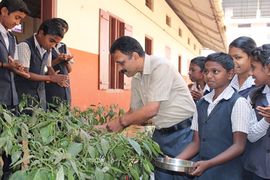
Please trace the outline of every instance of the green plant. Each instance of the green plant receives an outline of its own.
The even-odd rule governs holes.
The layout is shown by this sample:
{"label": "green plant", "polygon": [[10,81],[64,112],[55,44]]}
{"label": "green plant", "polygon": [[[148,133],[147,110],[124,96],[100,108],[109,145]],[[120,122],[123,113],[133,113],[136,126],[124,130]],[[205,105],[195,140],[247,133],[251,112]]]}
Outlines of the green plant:
{"label": "green plant", "polygon": [[[149,179],[149,175],[154,169],[151,161],[161,153],[158,145],[147,135],[142,133],[133,138],[127,137],[120,133],[111,133],[99,131],[92,126],[101,124],[112,119],[124,112],[115,105],[108,107],[99,106],[89,107],[86,111],[81,111],[77,109],[69,109],[68,106],[60,105],[56,111],[50,111],[46,112],[37,107],[33,107],[33,116],[22,114],[19,118],[2,108],[0,110],[0,119],[1,123],[0,148],[12,156],[12,165],[16,172],[11,176],[10,180],[24,179],[35,180],[40,179],[44,180],[55,179],[59,180],[66,179],[70,180],[77,179],[95,179],[99,180],[108,179],[124,179],[128,176],[135,180],[140,178]],[[23,157],[24,152],[22,144],[23,139],[28,142],[29,154],[27,157]],[[28,167],[25,169],[21,169],[21,164],[29,159]]]}

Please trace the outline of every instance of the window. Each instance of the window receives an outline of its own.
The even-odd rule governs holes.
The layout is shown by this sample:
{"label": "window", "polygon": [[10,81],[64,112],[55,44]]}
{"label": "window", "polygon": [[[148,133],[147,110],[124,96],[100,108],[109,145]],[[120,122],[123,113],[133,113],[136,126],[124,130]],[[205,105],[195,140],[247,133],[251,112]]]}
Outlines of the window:
{"label": "window", "polygon": [[165,56],[169,61],[171,58],[171,48],[169,46],[165,46]]}
{"label": "window", "polygon": [[182,31],[180,27],[178,30],[178,34],[181,38],[182,36]]}
{"label": "window", "polygon": [[249,23],[245,24],[238,24],[239,29],[240,28],[251,27],[251,24]]}
{"label": "window", "polygon": [[197,48],[195,43],[193,46],[193,48],[196,52],[196,48]]}
{"label": "window", "polygon": [[151,55],[152,55],[152,38],[146,36],[145,39],[145,50],[146,54]]}
{"label": "window", "polygon": [[[109,88],[112,89],[123,89],[124,83],[124,74],[120,73],[118,67],[120,67],[116,64],[114,59],[110,56],[109,61],[109,66],[110,70],[109,75]],[[118,38],[124,35],[124,29],[125,24],[119,20],[113,17],[110,17],[109,23],[110,27],[109,40],[109,46],[111,46],[114,41]]]}
{"label": "window", "polygon": [[170,18],[167,14],[166,17],[166,23],[170,28],[171,26],[171,16]]}
{"label": "window", "polygon": [[190,38],[187,38],[187,42],[189,46],[191,42],[190,43]]}
{"label": "window", "polygon": [[153,0],[145,0],[145,4],[149,9],[153,11]]}
{"label": "window", "polygon": [[109,53],[109,49],[113,42],[118,38],[124,35],[132,36],[132,28],[130,25],[126,24],[121,20],[104,11],[105,10],[100,10],[100,27],[99,48],[99,89],[130,89],[130,78],[128,78],[121,73],[119,72],[119,68],[112,57],[111,57]]}
{"label": "window", "polygon": [[181,75],[181,70],[182,66],[181,68],[182,64],[182,58],[180,54],[178,57],[178,70]]}

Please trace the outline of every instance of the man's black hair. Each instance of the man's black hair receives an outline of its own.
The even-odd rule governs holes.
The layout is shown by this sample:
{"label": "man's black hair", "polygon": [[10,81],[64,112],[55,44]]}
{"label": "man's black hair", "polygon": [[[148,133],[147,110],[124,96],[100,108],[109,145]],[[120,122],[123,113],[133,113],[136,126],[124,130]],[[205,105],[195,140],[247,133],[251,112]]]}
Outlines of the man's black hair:
{"label": "man's black hair", "polygon": [[68,24],[64,19],[60,18],[53,18],[50,20],[54,20],[59,22],[62,26],[62,27],[66,29],[67,32],[69,28],[69,25]]}
{"label": "man's black hair", "polygon": [[22,12],[28,15],[29,13],[30,15],[30,12],[26,4],[23,0],[2,0],[0,3],[0,9],[3,9],[1,8],[6,7],[8,10],[9,14],[13,12],[18,11]]}
{"label": "man's black hair", "polygon": [[38,32],[41,30],[43,30],[44,35],[55,35],[60,37],[63,38],[66,31],[65,30],[65,29],[60,21],[56,20],[53,18],[54,19],[49,19],[44,21],[40,26],[38,30]]}
{"label": "man's black hair", "polygon": [[142,47],[139,42],[135,39],[131,37],[127,36],[123,36],[114,41],[110,49],[110,53],[112,54],[116,52],[115,51],[119,50],[122,53],[127,55],[131,55],[133,52],[137,52],[141,58],[145,56],[145,53]]}

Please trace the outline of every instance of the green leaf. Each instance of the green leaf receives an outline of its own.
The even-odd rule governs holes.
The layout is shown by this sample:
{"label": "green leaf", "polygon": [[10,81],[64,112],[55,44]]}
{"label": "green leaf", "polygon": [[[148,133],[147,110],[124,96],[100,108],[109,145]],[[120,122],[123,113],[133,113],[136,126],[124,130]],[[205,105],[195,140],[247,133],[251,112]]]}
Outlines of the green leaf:
{"label": "green leaf", "polygon": [[145,172],[149,175],[152,173],[151,168],[149,166],[147,161],[145,160],[143,160],[143,165]]}
{"label": "green leaf", "polygon": [[73,169],[79,178],[79,175],[80,177],[79,173],[76,163],[72,160],[69,160],[70,163]]}
{"label": "green leaf", "polygon": [[96,167],[95,174],[95,179],[98,180],[103,180],[104,178],[104,173],[101,169],[97,168]]}
{"label": "green leaf", "polygon": [[143,154],[142,153],[141,147],[140,146],[137,142],[132,139],[129,138],[128,141],[129,143],[134,149],[137,153],[139,155]]}
{"label": "green leaf", "polygon": [[70,152],[71,156],[75,157],[82,151],[83,145],[82,143],[73,143],[68,147],[68,150],[67,150],[69,154]]}
{"label": "green leaf", "polygon": [[67,174],[68,180],[74,180],[74,177],[72,171],[69,169],[66,170],[68,171]]}
{"label": "green leaf", "polygon": [[143,141],[143,145],[150,155],[151,156],[152,156],[152,152],[148,145],[144,142]]}
{"label": "green leaf", "polygon": [[59,168],[56,176],[56,180],[64,180],[64,173],[63,166],[59,166],[61,167]]}
{"label": "green leaf", "polygon": [[124,172],[120,169],[116,167],[110,167],[111,169],[112,170],[117,173],[119,173],[123,174]]}
{"label": "green leaf", "polygon": [[27,179],[27,176],[26,171],[18,170],[20,171],[17,171],[10,176],[12,177],[9,177],[9,180],[23,180]]}
{"label": "green leaf", "polygon": [[22,152],[21,151],[17,151],[13,153],[12,153],[11,157],[12,161],[12,165],[13,164],[18,161],[22,154]]}
{"label": "green leaf", "polygon": [[11,152],[13,145],[11,140],[7,140],[9,141],[6,141],[6,147],[5,145],[4,149],[7,154],[11,154]]}
{"label": "green leaf", "polygon": [[37,171],[33,178],[33,180],[47,180],[48,179],[49,180],[51,175],[52,174],[48,171],[43,169],[41,169]]}
{"label": "green leaf", "polygon": [[2,149],[2,147],[6,144],[7,140],[7,138],[5,137],[1,137],[0,140],[0,149]]}
{"label": "green leaf", "polygon": [[4,118],[9,125],[12,125],[12,118],[8,113],[4,112],[3,111]]}
{"label": "green leaf", "polygon": [[34,129],[38,128],[36,129],[41,128],[48,125],[53,121],[49,120],[48,121],[44,121],[39,123],[40,124],[36,124],[33,128],[32,126],[31,130]]}
{"label": "green leaf", "polygon": [[144,172],[142,178],[142,180],[149,180],[150,179],[149,175]]}
{"label": "green leaf", "polygon": [[120,147],[116,147],[114,150],[114,153],[116,157],[116,159],[121,159],[121,158],[125,152],[125,150]]}
{"label": "green leaf", "polygon": [[22,159],[18,161],[13,165],[14,167],[20,164],[25,161],[34,157],[35,156],[31,155],[26,158]]}
{"label": "green leaf", "polygon": [[104,156],[105,155],[107,154],[109,148],[109,144],[108,141],[102,138],[101,141],[101,145]]}
{"label": "green leaf", "polygon": [[140,179],[139,174],[136,170],[131,167],[130,170],[131,175],[134,179],[135,180],[139,180]]}
{"label": "green leaf", "polygon": [[40,129],[40,134],[42,138],[42,140],[45,144],[49,144],[53,139],[54,132],[53,128],[54,130],[54,126],[52,123],[50,124],[49,125],[44,127]]}
{"label": "green leaf", "polygon": [[115,179],[112,175],[108,173],[104,173],[104,180],[114,180]]}
{"label": "green leaf", "polygon": [[152,141],[153,146],[155,150],[155,152],[157,152],[159,154],[163,153],[162,152],[160,149],[159,145],[154,141]]}
{"label": "green leaf", "polygon": [[92,146],[88,146],[88,152],[91,157],[92,158],[96,158],[96,149]]}

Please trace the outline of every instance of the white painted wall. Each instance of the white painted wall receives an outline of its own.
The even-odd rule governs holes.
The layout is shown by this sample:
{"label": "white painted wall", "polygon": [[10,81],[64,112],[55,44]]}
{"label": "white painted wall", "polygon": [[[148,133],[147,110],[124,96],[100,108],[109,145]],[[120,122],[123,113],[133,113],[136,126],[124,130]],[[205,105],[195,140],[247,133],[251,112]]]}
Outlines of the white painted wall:
{"label": "white painted wall", "polygon": [[[165,46],[169,46],[171,49],[171,57],[170,61],[178,68],[178,56],[182,55],[182,74],[187,76],[188,70],[188,61],[198,55],[202,46],[164,0],[154,0],[154,7],[152,12],[148,7],[145,6],[145,0],[66,0],[57,0],[57,16],[65,19],[69,24],[70,28],[63,41],[69,45],[69,47],[96,54],[98,54],[99,40],[99,10],[100,8],[111,13],[120,18],[126,23],[133,27],[133,37],[136,38],[144,47],[144,42],[145,34],[153,38],[153,54],[163,56],[165,56]],[[166,25],[166,14],[171,17],[171,27]],[[178,36],[178,29],[182,28],[182,37]],[[188,36],[191,40],[191,45],[187,44]],[[194,44],[196,44],[196,50],[193,49]]]}

